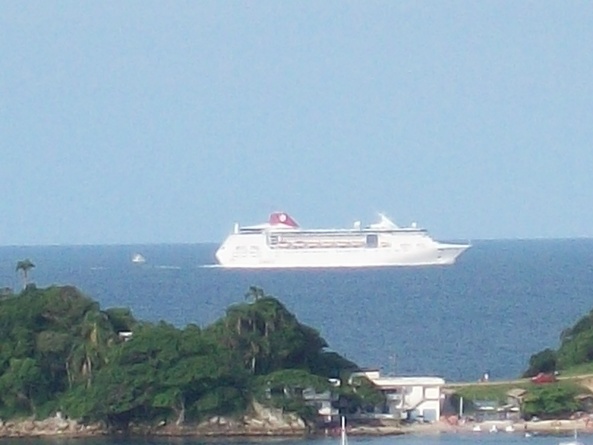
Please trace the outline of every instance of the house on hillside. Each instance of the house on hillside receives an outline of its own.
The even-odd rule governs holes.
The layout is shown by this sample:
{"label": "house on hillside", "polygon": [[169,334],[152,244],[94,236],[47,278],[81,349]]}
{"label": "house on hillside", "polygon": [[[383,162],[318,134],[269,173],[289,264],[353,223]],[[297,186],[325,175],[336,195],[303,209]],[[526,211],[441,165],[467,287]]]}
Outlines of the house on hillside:
{"label": "house on hillside", "polygon": [[479,422],[488,421],[497,421],[512,420],[516,421],[520,419],[521,412],[521,408],[513,402],[513,403],[502,404],[495,400],[474,400],[473,402],[475,420]]}
{"label": "house on hillside", "polygon": [[517,407],[520,413],[522,409],[525,397],[527,393],[527,390],[520,388],[513,388],[506,393],[507,397],[507,406],[510,408]]}
{"label": "house on hillside", "polygon": [[326,391],[319,393],[312,388],[303,390],[302,395],[307,405],[315,407],[315,408],[322,423],[329,424],[333,422],[338,422],[340,414],[339,410],[337,407],[339,397],[337,393],[333,391]]}
{"label": "house on hillside", "polygon": [[359,376],[368,378],[385,396],[385,404],[375,407],[373,412],[359,414],[364,417],[371,418],[401,420],[421,420],[430,422],[439,420],[441,413],[442,402],[443,398],[441,390],[445,383],[444,379],[437,377],[403,377],[381,376],[379,370],[365,370],[352,374],[351,380]]}
{"label": "house on hillside", "polygon": [[593,394],[589,393],[583,393],[578,395],[575,397],[576,401],[580,404],[581,410],[587,413],[593,413]]}
{"label": "house on hillside", "polygon": [[505,419],[503,414],[501,412],[501,407],[499,402],[495,400],[473,400],[472,402],[474,409],[474,414],[476,422],[493,421],[500,421]]}

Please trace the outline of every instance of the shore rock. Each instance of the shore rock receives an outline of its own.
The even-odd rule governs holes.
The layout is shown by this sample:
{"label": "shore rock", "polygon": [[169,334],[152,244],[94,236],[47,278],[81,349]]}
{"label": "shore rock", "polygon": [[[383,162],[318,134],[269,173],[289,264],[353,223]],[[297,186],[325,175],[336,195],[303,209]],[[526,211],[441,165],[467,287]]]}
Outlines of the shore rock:
{"label": "shore rock", "polygon": [[177,425],[173,423],[161,423],[156,426],[138,426],[130,432],[137,434],[165,436],[189,436],[218,437],[251,436],[255,437],[262,436],[303,436],[309,432],[307,427],[301,418],[292,413],[285,413],[281,410],[264,406],[254,401],[252,405],[251,413],[238,419],[219,416],[215,416],[198,424],[189,424]]}
{"label": "shore rock", "polygon": [[[300,437],[316,432],[310,430],[303,420],[294,413],[287,413],[279,409],[266,407],[254,401],[248,415],[238,418],[214,416],[198,424],[186,423],[178,426],[174,421],[162,421],[157,424],[130,424],[126,430],[113,430],[101,423],[86,424],[70,419],[64,418],[60,415],[42,420],[29,419],[0,421],[0,437],[86,437],[116,434],[128,434],[138,436],[164,436],[221,437]],[[399,426],[378,423],[353,426],[348,428],[348,434],[373,436],[382,435],[396,435],[405,432]],[[335,434],[336,431],[325,431],[325,434]],[[317,433],[323,434],[324,430]]]}
{"label": "shore rock", "polygon": [[0,437],[34,437],[53,436],[76,437],[82,437],[99,435],[107,433],[105,429],[101,424],[84,425],[75,420],[67,419],[63,419],[60,415],[42,420],[25,419],[21,420],[0,421]]}

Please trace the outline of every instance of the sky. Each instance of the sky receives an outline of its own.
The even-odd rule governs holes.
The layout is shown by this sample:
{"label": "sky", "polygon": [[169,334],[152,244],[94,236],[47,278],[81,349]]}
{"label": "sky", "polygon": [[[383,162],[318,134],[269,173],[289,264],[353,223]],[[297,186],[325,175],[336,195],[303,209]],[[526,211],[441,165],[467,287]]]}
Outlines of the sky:
{"label": "sky", "polygon": [[583,1],[332,1],[119,1],[83,2],[77,1],[0,1],[0,245],[54,245],[221,242],[236,222],[254,224],[265,221],[272,210],[285,210],[306,228],[350,227],[354,221],[373,223],[381,211],[403,226],[416,222],[438,239],[505,239],[593,237],[593,4]]}

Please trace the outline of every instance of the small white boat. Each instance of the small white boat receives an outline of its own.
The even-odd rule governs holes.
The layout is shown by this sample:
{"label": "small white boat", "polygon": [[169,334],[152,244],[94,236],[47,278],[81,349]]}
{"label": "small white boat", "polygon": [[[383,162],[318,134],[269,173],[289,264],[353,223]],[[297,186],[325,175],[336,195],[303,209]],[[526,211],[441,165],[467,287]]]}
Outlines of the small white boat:
{"label": "small white boat", "polygon": [[481,432],[481,428],[480,425],[475,425],[472,429],[472,431],[477,432]]}
{"label": "small white boat", "polygon": [[492,425],[489,430],[490,433],[497,433],[498,431],[498,429],[496,425]]}
{"label": "small white boat", "polygon": [[132,257],[132,263],[138,264],[142,264],[146,262],[146,260],[144,256],[139,253],[135,253]]}
{"label": "small white boat", "polygon": [[516,429],[512,426],[514,425],[507,425],[505,428],[505,432],[514,432],[515,430]]}

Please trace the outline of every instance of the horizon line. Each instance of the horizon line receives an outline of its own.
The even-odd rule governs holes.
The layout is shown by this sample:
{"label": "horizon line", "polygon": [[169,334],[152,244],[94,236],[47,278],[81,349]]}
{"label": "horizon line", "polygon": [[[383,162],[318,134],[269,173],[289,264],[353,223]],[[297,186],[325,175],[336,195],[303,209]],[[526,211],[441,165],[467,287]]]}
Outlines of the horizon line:
{"label": "horizon line", "polygon": [[[131,242],[117,243],[113,242],[101,243],[80,243],[30,244],[0,244],[0,248],[22,248],[45,247],[118,247],[151,246],[176,245],[182,246],[195,245],[220,245],[223,241],[213,241],[183,242],[179,241],[173,242],[164,242]],[[478,242],[515,241],[558,241],[581,240],[593,240],[593,236],[551,237],[538,236],[534,237],[496,238],[462,238],[458,237],[450,238],[439,238],[440,241],[462,241],[471,243]]]}

